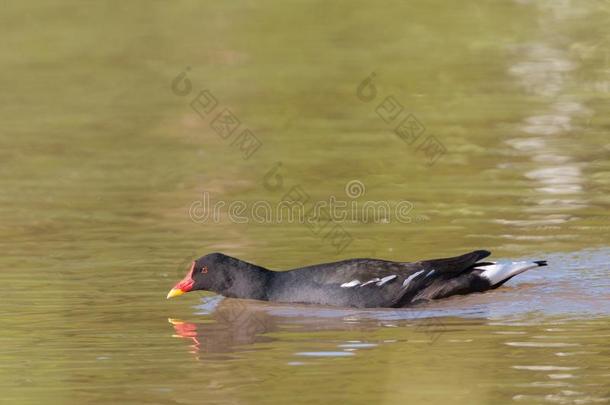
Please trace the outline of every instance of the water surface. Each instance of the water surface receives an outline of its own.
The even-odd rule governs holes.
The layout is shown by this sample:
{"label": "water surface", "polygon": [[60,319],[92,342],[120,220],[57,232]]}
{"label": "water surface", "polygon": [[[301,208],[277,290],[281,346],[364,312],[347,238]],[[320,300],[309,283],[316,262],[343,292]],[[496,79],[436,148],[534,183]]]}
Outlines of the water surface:
{"label": "water surface", "polygon": [[[0,388],[6,403],[297,403],[544,403],[581,404],[609,402],[610,236],[610,2],[602,0],[570,1],[468,1],[457,7],[430,1],[375,3],[250,2],[165,4],[135,1],[123,4],[6,3],[0,16],[2,38],[0,110],[0,281],[3,287]],[[209,294],[193,293],[167,302],[164,297],[195,257],[216,250],[276,269],[355,257],[409,260],[455,255],[479,248],[491,249],[497,259],[547,259],[550,265],[515,278],[502,289],[410,309],[360,311],[227,300]],[[233,223],[225,209],[217,222],[195,216],[205,193],[214,201],[277,202],[296,189],[315,200],[410,202],[409,221],[338,221],[349,242],[338,245],[336,235],[298,223]],[[216,113],[228,108],[242,125],[225,140],[211,125]],[[198,115],[191,103],[205,89],[219,104],[213,113]],[[262,144],[247,160],[236,138],[247,127]],[[410,113],[418,122],[417,131],[401,138],[393,130]],[[373,77],[374,97],[358,88],[367,77]],[[430,139],[440,143],[443,155],[431,154]],[[364,186],[356,196],[345,189],[350,182]]]}

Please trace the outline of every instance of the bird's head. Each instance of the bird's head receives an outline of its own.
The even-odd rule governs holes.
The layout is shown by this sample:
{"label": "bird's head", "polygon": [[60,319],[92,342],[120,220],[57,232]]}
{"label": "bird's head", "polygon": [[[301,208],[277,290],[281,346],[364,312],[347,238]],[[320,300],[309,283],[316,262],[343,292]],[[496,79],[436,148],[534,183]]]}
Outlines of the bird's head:
{"label": "bird's head", "polygon": [[231,258],[220,253],[214,253],[203,256],[192,262],[186,276],[171,289],[167,295],[167,299],[178,296],[190,291],[200,290],[220,292],[228,288],[231,284],[230,273],[228,270],[231,266],[230,262]]}

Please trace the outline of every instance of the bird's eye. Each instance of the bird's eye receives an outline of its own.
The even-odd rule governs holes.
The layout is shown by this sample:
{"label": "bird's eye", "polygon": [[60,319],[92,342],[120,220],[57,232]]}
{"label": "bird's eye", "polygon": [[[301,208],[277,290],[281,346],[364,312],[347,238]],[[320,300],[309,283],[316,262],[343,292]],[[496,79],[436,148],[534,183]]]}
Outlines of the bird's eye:
{"label": "bird's eye", "polygon": [[208,273],[208,269],[207,266],[203,266],[201,272],[201,273],[205,274]]}

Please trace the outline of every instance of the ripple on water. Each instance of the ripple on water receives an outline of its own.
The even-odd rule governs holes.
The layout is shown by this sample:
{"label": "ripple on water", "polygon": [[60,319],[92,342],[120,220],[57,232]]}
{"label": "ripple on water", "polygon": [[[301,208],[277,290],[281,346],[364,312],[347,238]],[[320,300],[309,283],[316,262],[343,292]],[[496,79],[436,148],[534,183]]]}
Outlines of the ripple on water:
{"label": "ripple on water", "polygon": [[563,357],[574,356],[578,355],[591,354],[599,354],[598,352],[582,351],[577,351],[575,352],[559,352],[555,353],[556,356]]}
{"label": "ripple on water", "polygon": [[349,348],[353,349],[362,348],[370,348],[378,346],[377,344],[369,343],[349,343],[345,344],[342,344],[337,347],[344,348]]}
{"label": "ripple on water", "polygon": [[343,351],[313,351],[309,352],[298,352],[294,354],[298,356],[313,357],[347,357],[352,356],[355,354],[353,352]]}
{"label": "ripple on water", "polygon": [[572,343],[550,342],[505,342],[505,344],[509,346],[522,347],[546,347],[550,348],[563,347],[568,347],[581,346],[577,343]]}
{"label": "ripple on water", "polygon": [[565,379],[574,378],[576,377],[572,374],[568,374],[564,373],[562,374],[550,374],[548,375],[550,379]]}
{"label": "ripple on water", "polygon": [[533,365],[529,366],[515,365],[516,366],[512,366],[512,368],[521,370],[542,371],[554,371],[556,370],[563,371],[580,369],[580,367],[553,366],[551,365]]}

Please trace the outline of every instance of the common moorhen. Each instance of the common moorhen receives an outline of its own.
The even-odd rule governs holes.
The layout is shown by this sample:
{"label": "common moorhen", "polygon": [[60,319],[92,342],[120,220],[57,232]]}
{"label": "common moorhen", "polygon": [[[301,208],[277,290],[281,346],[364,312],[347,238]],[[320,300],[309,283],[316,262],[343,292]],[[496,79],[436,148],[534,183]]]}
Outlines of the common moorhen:
{"label": "common moorhen", "polygon": [[388,307],[404,307],[419,302],[444,298],[454,295],[481,292],[499,287],[511,278],[529,269],[547,265],[546,261],[520,262],[480,262],[491,253],[485,250],[478,250],[457,257],[410,262],[397,262],[375,259],[350,259],[337,262],[320,264],[284,271],[274,271],[219,253],[208,254],[193,262],[185,278],[174,286],[166,298],[171,298],[193,290],[212,291],[227,297],[291,303],[315,304],[359,308]]}

